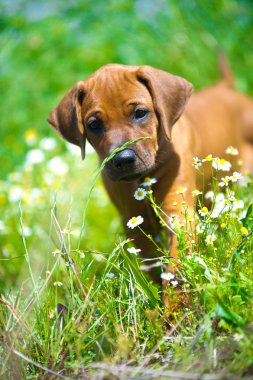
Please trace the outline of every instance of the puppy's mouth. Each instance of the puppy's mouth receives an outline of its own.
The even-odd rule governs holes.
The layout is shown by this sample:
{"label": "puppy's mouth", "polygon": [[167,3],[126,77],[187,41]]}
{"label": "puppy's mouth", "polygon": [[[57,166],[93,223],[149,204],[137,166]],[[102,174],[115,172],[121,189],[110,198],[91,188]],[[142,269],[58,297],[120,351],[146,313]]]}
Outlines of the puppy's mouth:
{"label": "puppy's mouth", "polygon": [[132,182],[133,182],[139,179],[143,178],[148,175],[148,170],[143,171],[138,173],[133,173],[126,175],[118,175],[107,172],[107,173],[109,177],[112,181]]}
{"label": "puppy's mouth", "polygon": [[113,173],[112,172],[107,170],[108,171],[106,171],[109,178],[113,181],[131,182],[133,182],[137,180],[147,176],[149,171],[147,170],[143,172],[134,173],[123,175],[125,174],[121,174]]}

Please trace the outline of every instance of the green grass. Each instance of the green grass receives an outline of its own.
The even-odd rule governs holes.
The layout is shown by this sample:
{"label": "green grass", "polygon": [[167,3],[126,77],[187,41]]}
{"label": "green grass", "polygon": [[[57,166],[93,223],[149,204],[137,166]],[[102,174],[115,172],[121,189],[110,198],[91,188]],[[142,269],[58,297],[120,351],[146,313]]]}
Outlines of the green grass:
{"label": "green grass", "polygon": [[[212,379],[222,378],[223,374],[236,378],[252,373],[253,358],[252,309],[253,298],[252,209],[250,202],[252,195],[252,181],[247,175],[242,186],[232,184],[236,199],[242,199],[245,203],[236,211],[232,211],[233,201],[227,201],[227,208],[214,218],[210,216],[212,211],[199,219],[205,231],[197,236],[195,229],[191,228],[191,218],[185,205],[182,210],[188,227],[172,221],[178,239],[181,268],[178,278],[184,277],[183,291],[190,296],[190,307],[175,312],[173,325],[169,328],[164,317],[161,289],[150,280],[139,268],[143,264],[140,256],[131,254],[126,250],[130,242],[124,238],[117,214],[108,200],[102,185],[97,176],[97,163],[93,152],[83,164],[78,155],[68,151],[59,156],[58,166],[64,173],[57,176],[49,163],[58,147],[58,142],[51,152],[38,147],[45,156],[41,163],[25,163],[3,183],[0,198],[5,207],[1,227],[1,238],[4,256],[1,262],[2,293],[0,311],[2,378],[34,378],[49,375],[67,378],[96,378],[103,373],[113,379],[113,374],[117,376],[169,378],[204,378],[209,373]],[[162,247],[161,261],[164,269],[169,262],[173,265],[166,248]],[[220,196],[218,183],[215,179],[213,185],[217,200]],[[207,236],[215,234],[216,240],[209,246],[206,242]],[[171,298],[175,292],[174,287],[169,285],[168,291]],[[198,195],[198,210],[202,207],[202,195]],[[23,189],[23,193],[14,198],[18,188]],[[164,218],[156,204],[157,215]]]}
{"label": "green grass", "polygon": [[[178,379],[227,379],[252,378],[253,359],[252,306],[253,297],[252,214],[252,180],[248,176],[243,186],[232,185],[236,198],[245,201],[242,209],[232,212],[232,201],[218,218],[210,218],[211,204],[207,216],[201,216],[200,235],[191,226],[191,216],[182,208],[188,229],[173,221],[177,234],[181,264],[181,276],[185,278],[183,289],[190,297],[190,307],[175,313],[173,327],[169,329],[164,318],[161,290],[139,269],[143,264],[140,257],[129,253],[127,249],[131,244],[126,240],[119,216],[109,200],[100,179],[97,157],[89,153],[84,162],[53,134],[46,121],[48,114],[70,87],[103,65],[112,62],[136,65],[148,64],[185,77],[198,89],[210,85],[220,78],[217,62],[217,49],[223,47],[235,76],[236,88],[252,96],[253,73],[252,68],[252,1],[226,0],[211,2],[181,0],[149,1],[124,0],[63,2],[56,0],[52,3],[45,1],[41,9],[39,2],[2,2],[0,6],[0,84],[2,91],[1,103],[0,152],[1,160],[0,183],[0,379],[72,378],[95,379],[135,378]],[[163,270],[169,261],[167,249],[163,245],[159,254]],[[159,207],[149,195],[158,217],[165,219]],[[207,235],[217,237],[213,244],[207,245]],[[219,200],[219,186],[214,179],[213,188]],[[203,198],[199,195],[197,210],[203,207]],[[172,285],[168,290],[172,298],[176,291]],[[54,136],[50,143],[42,138]]]}

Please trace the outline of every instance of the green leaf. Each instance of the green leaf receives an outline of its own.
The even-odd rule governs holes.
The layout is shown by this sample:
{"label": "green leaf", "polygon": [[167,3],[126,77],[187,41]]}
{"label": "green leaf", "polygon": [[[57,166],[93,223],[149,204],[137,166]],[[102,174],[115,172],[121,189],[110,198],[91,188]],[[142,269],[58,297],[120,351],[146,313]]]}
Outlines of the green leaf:
{"label": "green leaf", "polygon": [[205,271],[204,272],[205,277],[212,283],[213,283],[213,281],[211,273],[207,265],[202,258],[201,258],[197,256],[194,259],[194,261],[198,263],[203,267],[204,267]]}
{"label": "green leaf", "polygon": [[243,226],[247,228],[248,227],[252,228],[253,222],[253,204],[251,203],[248,208],[246,214],[246,216],[245,217],[241,219],[241,221],[243,225]]}
{"label": "green leaf", "polygon": [[136,287],[137,285],[138,289],[145,293],[152,305],[155,307],[160,303],[160,297],[158,293],[158,289],[154,286],[140,270],[136,259],[132,259],[129,255],[129,254],[125,252],[123,245],[122,243],[121,245],[121,253],[130,270],[133,275],[136,282]]}
{"label": "green leaf", "polygon": [[218,296],[218,302],[219,304],[215,307],[214,312],[212,316],[219,317],[225,321],[230,325],[235,326],[233,327],[245,325],[246,324],[246,320],[243,319],[237,314],[226,306]]}

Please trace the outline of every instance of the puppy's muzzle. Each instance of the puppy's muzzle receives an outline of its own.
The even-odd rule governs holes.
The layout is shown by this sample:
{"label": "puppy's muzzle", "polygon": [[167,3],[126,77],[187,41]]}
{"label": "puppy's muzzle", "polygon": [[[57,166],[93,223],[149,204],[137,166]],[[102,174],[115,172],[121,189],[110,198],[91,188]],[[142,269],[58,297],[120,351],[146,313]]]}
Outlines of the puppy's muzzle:
{"label": "puppy's muzzle", "polygon": [[106,165],[106,170],[108,175],[113,181],[124,180],[130,180],[130,181],[140,176],[140,173],[137,173],[137,160],[138,162],[137,156],[134,150],[130,149],[125,149],[121,151],[115,154],[115,155]]}
{"label": "puppy's muzzle", "polygon": [[136,155],[134,151],[131,149],[125,149],[115,154],[117,155],[115,155],[112,159],[112,163],[114,170],[120,171],[123,172],[127,172],[131,171],[134,167],[136,159]]}

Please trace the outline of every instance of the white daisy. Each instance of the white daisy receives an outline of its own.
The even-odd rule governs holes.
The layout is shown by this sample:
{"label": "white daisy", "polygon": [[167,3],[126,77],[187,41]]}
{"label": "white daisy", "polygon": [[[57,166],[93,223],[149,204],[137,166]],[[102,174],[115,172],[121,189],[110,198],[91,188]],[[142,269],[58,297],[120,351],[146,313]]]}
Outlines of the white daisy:
{"label": "white daisy", "polygon": [[151,186],[153,184],[157,183],[157,179],[155,178],[146,177],[141,185],[145,187]]}
{"label": "white daisy", "polygon": [[43,150],[50,151],[54,150],[56,148],[57,144],[57,142],[55,138],[51,137],[46,137],[48,138],[43,138],[40,142],[40,146]]}
{"label": "white daisy", "polygon": [[33,149],[27,152],[26,159],[25,164],[27,165],[31,165],[40,163],[44,161],[45,157],[44,152],[39,149]]}
{"label": "white daisy", "polygon": [[127,250],[130,254],[134,254],[137,255],[140,251],[141,253],[141,249],[137,249],[134,247],[129,247],[131,248],[127,248]]}
{"label": "white daisy", "polygon": [[235,200],[233,203],[233,211],[235,211],[239,209],[243,209],[244,208],[244,204],[243,200]]}
{"label": "white daisy", "polygon": [[196,232],[197,234],[201,234],[204,233],[205,229],[205,225],[201,224],[198,224],[196,227]]}
{"label": "white daisy", "polygon": [[207,199],[213,201],[214,199],[214,192],[212,191],[208,191],[205,195],[205,199]]}
{"label": "white daisy", "polygon": [[229,191],[229,189],[227,189],[227,200],[231,202],[237,201],[236,200],[234,191]]}
{"label": "white daisy", "polygon": [[189,215],[186,216],[186,221],[190,222],[194,222],[194,220],[195,220],[193,216]]}
{"label": "white daisy", "polygon": [[173,273],[169,272],[164,272],[161,274],[161,278],[165,280],[170,281],[174,279],[175,277],[175,275]]}
{"label": "white daisy", "polygon": [[218,218],[220,216],[221,210],[217,208],[218,209],[214,208],[210,216],[212,218]]}
{"label": "white daisy", "polygon": [[206,216],[208,213],[209,212],[207,207],[203,206],[205,207],[202,207],[199,211],[198,209],[198,213],[202,216]]}
{"label": "white daisy", "polygon": [[22,197],[24,192],[22,188],[18,186],[13,186],[15,187],[11,187],[9,191],[8,198],[10,202],[16,202],[20,201],[20,200]]}
{"label": "white daisy", "polygon": [[219,182],[219,186],[221,187],[228,186],[230,181],[230,177],[228,176],[224,176],[226,177],[221,178],[221,182]]}
{"label": "white daisy", "polygon": [[178,281],[174,280],[175,281],[171,281],[171,285],[173,285],[175,287],[179,286],[178,285]]}
{"label": "white daisy", "polygon": [[237,155],[239,154],[238,149],[232,146],[229,146],[225,151],[225,153],[232,155]]}
{"label": "white daisy", "polygon": [[233,172],[233,174],[234,175],[230,176],[230,180],[233,182],[236,182],[244,177],[243,176],[241,173],[237,172]]}
{"label": "white daisy", "polygon": [[209,154],[209,155],[205,157],[202,161],[203,162],[211,162],[213,159],[212,154]]}
{"label": "white daisy", "polygon": [[192,196],[197,196],[202,194],[202,192],[196,189],[192,191]]}
{"label": "white daisy", "polygon": [[69,168],[67,164],[65,163],[61,157],[54,157],[48,162],[47,167],[47,168],[52,174],[60,176],[64,176],[67,172]]}
{"label": "white daisy", "polygon": [[234,333],[233,336],[233,341],[237,342],[241,341],[244,337],[244,335],[240,333]]}
{"label": "white daisy", "polygon": [[213,245],[213,243],[216,239],[216,236],[213,234],[209,235],[207,235],[205,240],[207,245]]}
{"label": "white daisy", "polygon": [[221,203],[223,202],[224,204],[225,197],[224,193],[218,193],[215,198],[215,202],[216,204]]}
{"label": "white daisy", "polygon": [[57,285],[57,287],[61,287],[63,285],[62,282],[59,281],[55,281],[53,285],[56,287]]}
{"label": "white daisy", "polygon": [[220,214],[224,213],[225,212],[229,211],[229,204],[226,204],[225,200],[224,202],[220,202],[216,204],[215,205],[215,206],[212,212],[212,217],[214,218],[220,216]]}
{"label": "white daisy", "polygon": [[196,169],[200,167],[202,164],[201,160],[197,157],[193,157],[193,165]]}
{"label": "white daisy", "polygon": [[132,229],[134,229],[134,228],[142,223],[143,223],[144,219],[140,216],[136,216],[138,217],[133,217],[127,222],[127,226]]}
{"label": "white daisy", "polygon": [[176,191],[177,194],[184,194],[187,190],[187,188],[185,187],[179,187]]}
{"label": "white daisy", "polygon": [[147,193],[148,192],[144,189],[140,187],[135,191],[134,196],[134,198],[137,200],[142,200],[146,197]]}
{"label": "white daisy", "polygon": [[212,162],[212,166],[217,170],[228,171],[230,170],[232,166],[230,162],[225,160],[226,159],[220,158],[222,159],[218,158],[214,158]]}

